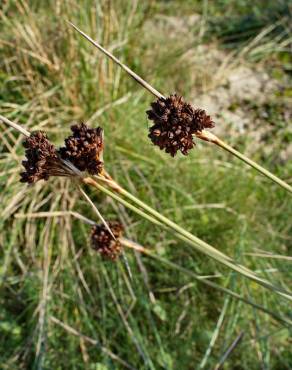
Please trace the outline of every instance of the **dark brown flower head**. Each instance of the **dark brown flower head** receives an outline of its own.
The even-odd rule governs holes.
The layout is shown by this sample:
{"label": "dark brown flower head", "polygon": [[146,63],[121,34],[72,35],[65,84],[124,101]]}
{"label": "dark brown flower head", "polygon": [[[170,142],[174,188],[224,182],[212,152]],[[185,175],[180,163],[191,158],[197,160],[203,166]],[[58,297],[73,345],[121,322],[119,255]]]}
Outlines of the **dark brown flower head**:
{"label": "dark brown flower head", "polygon": [[22,162],[22,163],[26,171],[21,173],[21,182],[34,183],[42,179],[47,180],[51,176],[57,176],[63,174],[61,164],[57,154],[56,149],[53,144],[51,144],[47,137],[45,133],[40,131],[35,131],[23,142],[23,146],[26,148],[25,152],[26,160]]}
{"label": "dark brown flower head", "polygon": [[82,123],[80,124],[71,126],[71,128],[73,135],[69,136],[65,141],[65,147],[60,148],[59,152],[62,158],[67,160],[71,162],[81,171],[87,170],[91,175],[97,174],[101,172],[103,167],[102,157],[103,145],[103,132],[100,127],[93,129],[89,128],[86,124]]}
{"label": "dark brown flower head", "polygon": [[194,147],[195,143],[192,135],[205,129],[214,127],[214,123],[204,110],[198,109],[194,109],[190,104],[185,102],[181,96],[175,94],[165,98],[167,99],[161,98],[151,104],[152,109],[147,111],[148,118],[154,122],[154,125],[150,127],[149,137],[153,143],[173,156],[180,150],[182,154],[187,155],[190,149]]}
{"label": "dark brown flower head", "polygon": [[123,227],[118,221],[108,222],[108,225],[116,239],[114,239],[104,224],[96,225],[92,227],[91,236],[91,242],[92,248],[100,253],[103,258],[107,259],[114,260],[118,257],[122,250],[122,246],[119,240],[123,231]]}

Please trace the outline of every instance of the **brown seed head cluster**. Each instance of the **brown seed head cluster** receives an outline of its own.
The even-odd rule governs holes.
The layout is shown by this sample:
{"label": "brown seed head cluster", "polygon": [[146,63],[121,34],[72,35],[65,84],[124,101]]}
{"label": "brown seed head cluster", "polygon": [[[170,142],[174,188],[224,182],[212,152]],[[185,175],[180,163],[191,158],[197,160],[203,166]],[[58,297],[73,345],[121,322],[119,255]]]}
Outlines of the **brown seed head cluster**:
{"label": "brown seed head cluster", "polygon": [[147,111],[148,118],[154,122],[154,125],[150,127],[149,137],[154,144],[158,146],[162,150],[164,150],[172,156],[176,155],[177,151],[181,151],[185,155],[195,146],[195,142],[193,140],[193,134],[207,128],[211,128],[214,127],[214,123],[209,115],[207,115],[205,111],[200,109],[194,109],[190,104],[185,102],[182,97],[174,94],[166,98],[167,99],[161,98],[151,104],[152,109]]}
{"label": "brown seed head cluster", "polygon": [[60,169],[60,162],[57,153],[56,149],[53,144],[50,143],[45,133],[40,131],[35,131],[23,142],[23,146],[26,148],[25,153],[26,159],[22,163],[26,171],[20,174],[21,177],[20,182],[34,183],[42,179],[47,180],[51,176],[62,175],[62,169]]}
{"label": "brown seed head cluster", "polygon": [[123,231],[123,227],[120,223],[116,221],[108,222],[108,225],[116,239],[114,239],[106,227],[102,224],[93,226],[91,233],[91,244],[93,249],[100,253],[102,257],[106,259],[115,260],[120,254],[122,250],[122,246],[119,240],[121,236]]}
{"label": "brown seed head cluster", "polygon": [[102,130],[100,127],[93,129],[89,128],[86,124],[82,123],[80,124],[71,126],[71,128],[73,135],[69,136],[65,141],[65,147],[60,148],[59,152],[62,158],[67,160],[71,162],[81,171],[87,170],[91,175],[99,174],[103,168],[103,163],[101,159],[103,148],[103,135]]}

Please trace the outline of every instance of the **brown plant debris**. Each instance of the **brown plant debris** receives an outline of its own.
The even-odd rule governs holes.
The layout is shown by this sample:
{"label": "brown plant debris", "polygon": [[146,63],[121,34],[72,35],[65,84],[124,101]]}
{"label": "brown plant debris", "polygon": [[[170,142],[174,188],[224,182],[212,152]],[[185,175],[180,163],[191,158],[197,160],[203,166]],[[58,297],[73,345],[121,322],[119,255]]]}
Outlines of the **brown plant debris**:
{"label": "brown plant debris", "polygon": [[148,136],[154,144],[174,157],[179,150],[185,155],[195,146],[195,142],[193,140],[193,135],[198,132],[200,132],[204,129],[214,127],[214,123],[209,115],[202,109],[194,109],[190,104],[185,102],[183,98],[177,94],[173,94],[166,98],[159,98],[150,105],[152,109],[147,111],[148,118],[154,122],[154,125],[150,127]]}
{"label": "brown plant debris", "polygon": [[115,240],[104,224],[96,225],[92,227],[91,236],[91,245],[93,249],[100,253],[103,258],[112,260],[116,260],[122,251],[122,247],[121,243],[118,239],[122,236],[123,230],[123,226],[117,221],[112,221],[107,223],[113,235],[116,239]]}
{"label": "brown plant debris", "polygon": [[59,152],[62,158],[72,162],[74,166],[78,168],[81,172],[86,170],[92,175],[99,174],[103,168],[102,156],[103,146],[103,132],[102,128],[98,127],[94,129],[89,128],[86,124],[83,123],[71,126],[72,135],[65,139],[65,147],[60,148]]}
{"label": "brown plant debris", "polygon": [[25,152],[26,160],[22,161],[25,171],[20,174],[21,177],[20,182],[34,183],[42,179],[47,180],[51,176],[67,176],[69,175],[63,167],[61,162],[58,156],[55,146],[51,144],[47,137],[45,133],[41,131],[37,131],[32,133],[29,137],[24,140],[23,144],[24,148],[26,148]]}

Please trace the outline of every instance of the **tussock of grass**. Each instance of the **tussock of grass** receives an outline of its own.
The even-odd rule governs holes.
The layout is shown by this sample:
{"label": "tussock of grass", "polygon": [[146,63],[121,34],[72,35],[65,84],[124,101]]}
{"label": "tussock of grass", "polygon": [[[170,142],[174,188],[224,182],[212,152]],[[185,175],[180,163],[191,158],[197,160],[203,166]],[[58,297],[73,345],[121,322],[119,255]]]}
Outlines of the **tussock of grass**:
{"label": "tussock of grass", "polygon": [[[139,369],[184,369],[206,363],[205,368],[214,368],[241,330],[246,334],[225,365],[253,369],[261,367],[288,369],[291,358],[288,340],[289,330],[266,315],[197,282],[184,273],[165,268],[162,263],[137,253],[126,253],[134,279],[130,280],[124,263],[104,264],[89,247],[87,225],[69,215],[36,219],[14,217],[15,213],[64,212],[76,211],[93,219],[94,214],[66,179],[54,179],[27,189],[17,181],[23,151],[19,134],[0,125],[0,200],[1,208],[0,229],[0,358],[4,369],[49,368],[86,368],[90,369],[121,368],[125,365]],[[119,183],[156,209],[164,210],[167,215],[213,245],[223,246],[223,251],[269,280],[288,289],[291,281],[290,261],[249,256],[259,250],[288,256],[290,237],[288,228],[291,208],[285,192],[236,163],[230,162],[227,155],[200,145],[188,158],[177,158],[170,163],[166,155],[153,149],[145,135],[147,124],[143,117],[150,100],[110,62],[92,52],[90,45],[79,39],[62,20],[69,19],[108,47],[127,63],[133,61],[135,69],[163,91],[188,85],[188,74],[197,72],[190,67],[172,66],[171,75],[163,79],[154,61],[158,52],[161,69],[169,54],[168,46],[153,44],[150,50],[136,47],[145,37],[139,32],[144,17],[163,10],[159,2],[152,8],[147,4],[138,9],[130,2],[118,1],[114,4],[79,1],[54,3],[7,1],[1,13],[1,50],[0,102],[1,114],[26,126],[28,130],[45,128],[58,146],[73,121],[92,119],[91,124],[104,126],[106,138],[105,161],[110,172]],[[110,200],[87,189],[100,210],[109,217],[117,215],[128,228],[128,236],[174,264],[201,275],[223,275],[212,279],[240,294],[245,294],[279,315],[290,315],[291,309],[285,302],[221,267],[178,242],[170,235],[154,227]],[[289,178],[289,167],[274,162],[277,176]],[[192,2],[187,10],[201,11],[200,6]],[[282,149],[283,142],[275,141],[274,153]],[[221,208],[206,208],[205,204],[219,204]],[[244,150],[245,138],[237,141]],[[123,48],[125,41],[134,48]],[[269,168],[269,158],[263,156]],[[177,51],[183,46],[174,46]]]}

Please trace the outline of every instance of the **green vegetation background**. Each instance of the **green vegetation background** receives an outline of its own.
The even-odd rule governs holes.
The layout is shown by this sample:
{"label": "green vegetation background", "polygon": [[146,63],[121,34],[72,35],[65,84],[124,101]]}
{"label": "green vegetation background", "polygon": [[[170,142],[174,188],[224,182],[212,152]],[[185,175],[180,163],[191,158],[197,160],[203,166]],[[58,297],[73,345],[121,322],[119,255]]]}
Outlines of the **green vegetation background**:
{"label": "green vegetation background", "polygon": [[[279,156],[291,140],[291,129],[287,123],[287,102],[291,97],[291,3],[287,1],[256,1],[246,0],[222,1],[171,0],[167,1],[75,0],[56,1],[4,0],[0,5],[0,113],[30,129],[44,129],[56,144],[60,144],[74,122],[89,121],[92,126],[101,125],[105,131],[105,161],[108,171],[123,185],[140,198],[195,234],[277,284],[291,288],[291,258],[265,258],[249,253],[268,253],[285,256],[291,255],[291,201],[285,192],[224,152],[205,143],[199,143],[189,156],[172,159],[152,146],[147,137],[148,123],[145,114],[152,97],[78,35],[65,21],[71,21],[97,39],[163,93],[178,92],[187,97],[207,93],[214,88],[213,70],[206,68],[204,60],[213,49],[254,70],[262,69],[281,86],[265,102],[253,100],[232,104],[228,109],[232,111],[242,104],[247,113],[251,112],[256,122],[234,136],[231,126],[220,121],[220,135],[243,152],[254,145],[251,132],[265,132],[252,157],[284,179],[291,180],[291,163]],[[200,284],[181,272],[177,272],[150,258],[127,250],[126,255],[134,279],[129,278],[123,259],[116,263],[103,262],[90,248],[88,226],[70,216],[38,218],[25,217],[30,213],[73,210],[95,220],[95,215],[68,180],[56,179],[27,188],[18,182],[24,152],[19,135],[1,125],[0,130],[0,369],[121,369],[127,366],[136,369],[214,369],[237,336],[244,332],[243,338],[224,365],[224,369],[292,369],[291,330],[267,316]],[[119,218],[127,227],[127,236],[178,265],[202,275],[216,275],[213,279],[220,284],[250,297],[277,313],[291,315],[291,309],[285,301],[223,268],[110,200],[87,189],[106,219]],[[200,16],[187,32],[178,37],[155,30],[161,19],[182,27],[193,13]],[[269,30],[255,47],[252,42],[265,30]],[[254,51],[238,57],[247,44]],[[195,59],[181,58],[192,49]],[[197,61],[196,52],[201,47],[205,52]],[[232,63],[225,65],[227,75]]]}

